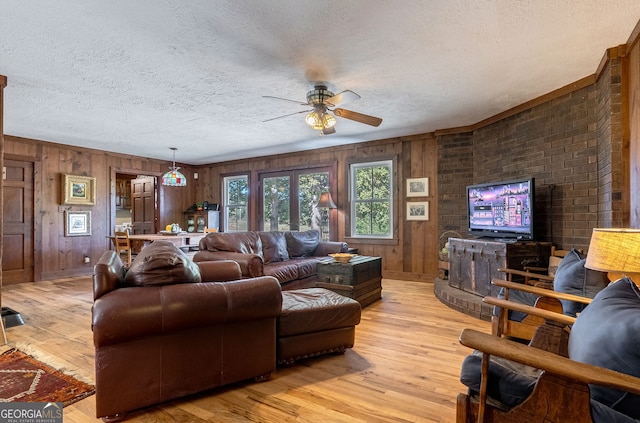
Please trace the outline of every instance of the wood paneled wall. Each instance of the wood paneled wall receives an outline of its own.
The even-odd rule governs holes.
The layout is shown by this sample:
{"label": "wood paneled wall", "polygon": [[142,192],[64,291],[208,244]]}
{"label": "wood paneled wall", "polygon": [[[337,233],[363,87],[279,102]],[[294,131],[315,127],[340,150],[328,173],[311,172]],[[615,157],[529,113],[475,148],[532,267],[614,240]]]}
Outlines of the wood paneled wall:
{"label": "wood paneled wall", "polygon": [[628,84],[627,99],[629,119],[628,149],[629,155],[629,162],[628,175],[630,187],[630,210],[629,217],[630,227],[635,228],[640,228],[640,40],[640,21],[631,36],[627,44],[627,80]]}
{"label": "wood paneled wall", "polygon": [[[95,262],[105,250],[111,248],[107,236],[113,233],[115,218],[115,172],[120,172],[147,175],[160,175],[169,169],[170,162],[70,146],[4,135],[5,158],[30,161],[35,163],[34,188],[34,280],[51,279],[91,273]],[[159,225],[163,226],[174,221],[182,222],[182,214],[195,200],[195,185],[191,184],[184,188],[158,186]],[[61,204],[61,179],[63,174],[82,175],[96,178],[96,204],[92,206],[70,206]],[[64,210],[90,210],[92,217],[92,236],[65,237],[64,226]],[[182,165],[185,174],[190,177],[193,171],[191,167]],[[85,264],[83,259],[85,255],[90,257],[91,263]]]}
{"label": "wood paneled wall", "polygon": [[[257,191],[257,174],[262,171],[299,168],[313,166],[334,166],[337,170],[335,185],[337,190],[334,200],[339,207],[336,212],[338,225],[335,240],[345,240],[363,254],[383,257],[383,275],[388,278],[431,281],[437,274],[439,198],[443,198],[443,207],[452,196],[449,192],[438,193],[439,178],[444,178],[440,187],[448,187],[452,176],[438,170],[439,150],[435,136],[441,139],[451,133],[455,139],[466,137],[475,130],[512,116],[548,100],[542,97],[468,128],[455,128],[438,132],[356,144],[200,166],[180,165],[189,180],[187,188],[158,187],[158,227],[174,222],[182,222],[183,212],[198,201],[222,202],[222,176],[230,174],[249,173],[253,191]],[[91,273],[93,264],[110,244],[106,237],[112,233],[115,219],[115,173],[162,175],[172,162],[112,153],[5,135],[1,146],[7,159],[33,161],[35,169],[34,255],[36,280],[57,278]],[[352,161],[373,160],[392,157],[396,160],[395,187],[396,215],[393,240],[382,242],[368,242],[347,237],[348,166]],[[629,124],[623,148],[628,148],[628,178],[622,191],[629,195],[629,221],[631,227],[640,228],[640,49],[638,41],[640,27],[636,27],[626,44],[625,71],[626,88],[622,93],[628,105]],[[61,174],[72,174],[96,177],[96,204],[92,206],[67,206],[60,203]],[[430,203],[430,221],[406,221],[405,180],[418,177],[430,177],[429,198],[415,198]],[[64,210],[92,210],[92,237],[64,237]],[[258,229],[258,209],[252,208],[249,213],[252,229]],[[458,221],[444,217],[442,230],[452,229]],[[86,265],[82,259],[87,254],[92,262]],[[200,173],[197,181],[193,179],[193,171]],[[0,85],[6,83],[6,78],[0,76]],[[2,104],[0,100],[0,126]]]}
{"label": "wood paneled wall", "polygon": [[[306,168],[314,166],[337,166],[336,194],[333,198],[338,207],[337,214],[338,227],[336,240],[346,240],[351,247],[357,247],[360,254],[382,257],[383,275],[388,278],[431,281],[437,273],[438,234],[437,229],[437,177],[437,146],[433,137],[429,134],[335,147],[214,164],[198,168],[199,176],[196,195],[199,201],[205,200],[222,204],[222,177],[232,174],[249,173],[253,195],[259,195],[257,187],[258,174],[262,171]],[[359,240],[348,237],[347,224],[349,203],[348,188],[348,166],[354,161],[388,159],[396,158],[394,193],[397,213],[394,230],[395,238],[391,240]],[[413,199],[420,201],[429,201],[431,219],[427,221],[406,221],[406,178],[430,177],[429,197]],[[259,229],[258,212],[255,207],[250,210],[250,225],[253,230]],[[253,197],[253,204],[257,204],[257,197]]]}

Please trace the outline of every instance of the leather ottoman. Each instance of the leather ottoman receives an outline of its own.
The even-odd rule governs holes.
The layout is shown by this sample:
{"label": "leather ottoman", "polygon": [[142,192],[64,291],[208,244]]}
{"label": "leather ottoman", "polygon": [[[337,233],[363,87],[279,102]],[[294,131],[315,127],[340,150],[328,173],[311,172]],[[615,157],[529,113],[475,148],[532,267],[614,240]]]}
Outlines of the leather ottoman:
{"label": "leather ottoman", "polygon": [[347,348],[354,347],[355,327],[360,321],[361,315],[361,306],[359,302],[323,288],[307,288],[305,289],[283,291],[282,311],[277,321],[277,365],[290,365],[299,359],[330,353],[343,354]]}

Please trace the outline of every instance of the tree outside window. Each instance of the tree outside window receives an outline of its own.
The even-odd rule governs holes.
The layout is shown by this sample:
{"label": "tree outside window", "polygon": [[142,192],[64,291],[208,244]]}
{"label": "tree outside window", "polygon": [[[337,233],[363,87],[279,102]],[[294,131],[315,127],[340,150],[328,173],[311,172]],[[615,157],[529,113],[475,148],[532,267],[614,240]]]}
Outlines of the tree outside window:
{"label": "tree outside window", "polygon": [[247,231],[249,227],[248,222],[249,181],[247,175],[234,176],[224,177],[224,205],[223,209],[225,214],[224,223],[224,232]]}
{"label": "tree outside window", "polygon": [[353,237],[392,238],[392,200],[392,178],[393,172],[391,160],[374,162],[351,164],[350,169],[351,197],[351,220],[352,224],[351,231]]}
{"label": "tree outside window", "polygon": [[259,175],[262,192],[262,230],[268,231],[309,230],[320,230],[323,239],[328,239],[330,225],[328,211],[319,209],[317,204],[321,194],[329,191],[330,171],[325,167],[264,173]]}

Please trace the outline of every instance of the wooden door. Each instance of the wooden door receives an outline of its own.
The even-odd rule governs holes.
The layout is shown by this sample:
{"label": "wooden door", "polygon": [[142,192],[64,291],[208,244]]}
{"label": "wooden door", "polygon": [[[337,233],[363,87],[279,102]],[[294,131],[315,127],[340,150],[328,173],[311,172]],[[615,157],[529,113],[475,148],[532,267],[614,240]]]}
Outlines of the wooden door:
{"label": "wooden door", "polygon": [[152,176],[141,176],[131,181],[132,211],[133,234],[145,234],[157,232],[156,223],[157,219],[156,214],[156,178]]}
{"label": "wooden door", "polygon": [[33,239],[34,227],[34,198],[33,194],[34,180],[33,162],[5,160],[4,164],[5,170],[4,174],[3,229],[3,247],[2,268],[3,284],[12,284],[33,281],[34,275],[33,257],[34,253]]}

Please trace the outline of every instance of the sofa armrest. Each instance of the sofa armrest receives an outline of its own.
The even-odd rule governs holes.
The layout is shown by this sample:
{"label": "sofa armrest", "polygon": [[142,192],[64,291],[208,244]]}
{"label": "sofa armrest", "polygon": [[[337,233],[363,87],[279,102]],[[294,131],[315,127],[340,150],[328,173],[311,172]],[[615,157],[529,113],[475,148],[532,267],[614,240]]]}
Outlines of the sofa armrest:
{"label": "sofa armrest", "polygon": [[236,261],[228,260],[221,260],[219,261],[201,261],[196,263],[200,269],[202,280],[202,282],[212,282],[229,281],[242,279],[242,272],[240,266]]}
{"label": "sofa armrest", "polygon": [[346,252],[348,251],[348,247],[347,243],[343,242],[329,241],[320,241],[314,253],[314,256],[323,257],[327,256],[328,254],[335,253]]}
{"label": "sofa armrest", "polygon": [[210,261],[231,260],[237,262],[240,266],[244,278],[264,276],[264,262],[262,257],[257,254],[249,254],[234,252],[201,250],[194,255],[193,260],[195,262]]}
{"label": "sofa armrest", "polygon": [[121,259],[115,251],[110,250],[105,252],[104,252],[94,267],[93,280],[93,296],[94,300],[118,288],[119,284],[121,283],[124,272],[124,267]]}

